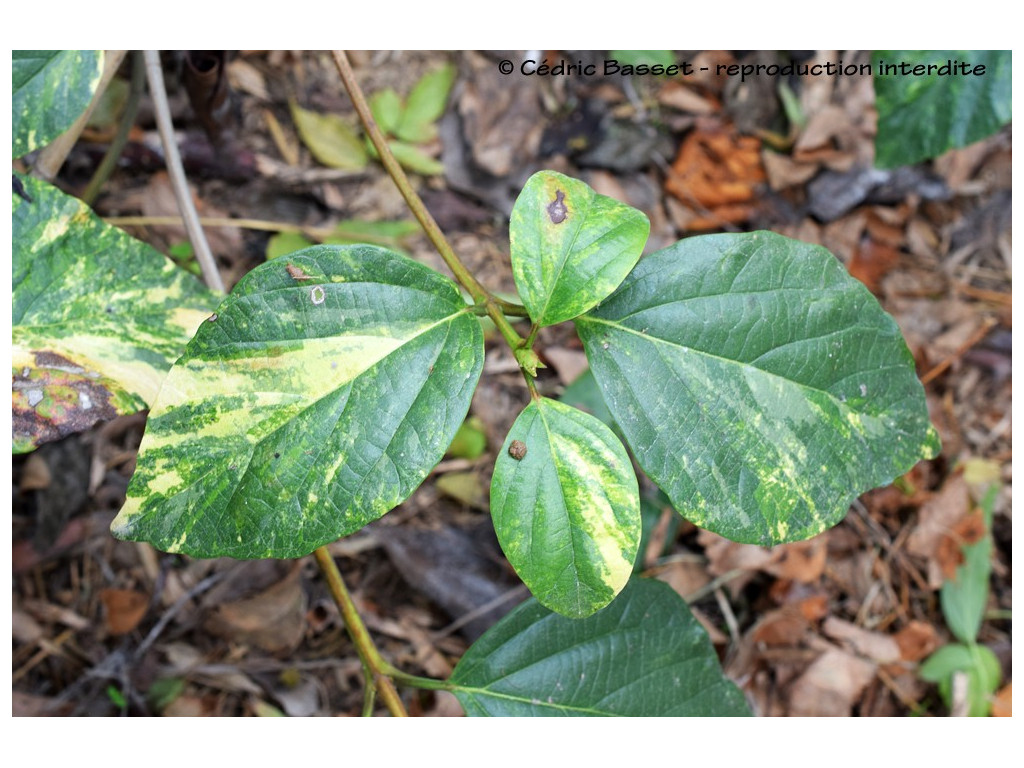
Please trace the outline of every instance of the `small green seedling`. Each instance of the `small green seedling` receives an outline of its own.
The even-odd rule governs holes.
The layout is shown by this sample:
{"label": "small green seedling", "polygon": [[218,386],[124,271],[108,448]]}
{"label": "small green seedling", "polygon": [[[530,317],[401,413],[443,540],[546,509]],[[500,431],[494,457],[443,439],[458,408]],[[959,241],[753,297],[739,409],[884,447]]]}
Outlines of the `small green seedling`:
{"label": "small green seedling", "polygon": [[[424,152],[421,147],[434,141],[438,135],[436,121],[443,115],[456,73],[454,65],[447,64],[423,76],[412,89],[405,101],[394,89],[388,88],[375,94],[370,101],[370,108],[377,125],[386,137],[389,149],[401,165],[410,171],[424,175],[439,175],[445,170],[440,162]],[[319,162],[331,167],[353,171],[363,169],[371,158],[378,158],[377,153],[369,139],[361,141],[356,130],[339,116],[306,110],[293,101],[290,106],[293,119],[303,141]]]}
{"label": "small green seedling", "polygon": [[959,675],[966,680],[966,689],[963,695],[967,702],[966,713],[971,716],[987,716],[991,708],[991,698],[1000,683],[1001,667],[995,654],[986,646],[978,644],[977,637],[988,600],[993,542],[991,533],[992,517],[998,486],[992,485],[982,500],[969,536],[961,545],[963,561],[957,568],[954,576],[943,583],[940,594],[943,613],[950,630],[960,642],[945,645],[930,656],[919,669],[922,679],[937,684],[946,706],[952,707],[956,697],[954,689],[956,679]]}

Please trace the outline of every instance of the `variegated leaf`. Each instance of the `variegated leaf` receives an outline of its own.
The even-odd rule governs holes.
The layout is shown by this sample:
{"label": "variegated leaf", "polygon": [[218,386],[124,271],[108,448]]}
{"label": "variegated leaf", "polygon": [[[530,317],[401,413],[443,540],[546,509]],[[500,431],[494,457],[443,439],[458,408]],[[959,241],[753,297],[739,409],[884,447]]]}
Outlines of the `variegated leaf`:
{"label": "variegated leaf", "polygon": [[20,157],[38,148],[45,146],[72,125],[89,104],[101,78],[105,52],[69,50],[60,51],[14,50],[12,54],[12,157]]}
{"label": "variegated leaf", "polygon": [[542,398],[533,400],[517,418],[497,458],[491,487],[491,511],[498,539],[510,563],[543,606],[562,614],[576,618],[587,616],[608,604],[625,585],[632,571],[641,534],[638,483],[625,449],[608,427],[592,416],[558,401]]}
{"label": "variegated leaf", "polygon": [[842,520],[856,495],[888,482],[939,451],[938,436],[930,423],[921,384],[899,329],[861,282],[851,277],[827,250],[767,232],[690,238],[643,259],[614,295],[575,322],[605,401],[641,466],[687,519],[733,540],[768,545],[809,538]]}
{"label": "variegated leaf", "polygon": [[125,505],[111,527],[116,537],[149,541],[160,549],[203,557],[285,558],[302,556],[375,520],[407,498],[443,456],[466,413],[484,362],[482,330],[452,281],[425,266],[393,252],[373,246],[317,246],[263,264],[247,275],[199,331],[170,373],[153,408]]}
{"label": "variegated leaf", "polygon": [[595,192],[583,182],[552,171],[540,171],[529,179],[516,201],[510,221],[511,258],[515,283],[532,320],[539,325],[546,326],[574,318],[592,308],[612,293],[636,264],[642,253],[650,228],[649,220],[642,212]]}
{"label": "variegated leaf", "polygon": [[165,375],[217,300],[200,283],[149,246],[102,222],[80,201],[37,179],[17,176],[29,200],[13,195],[12,243],[13,249],[12,373],[13,443],[15,452],[28,452],[43,443],[90,427],[98,421],[144,409],[154,401]]}

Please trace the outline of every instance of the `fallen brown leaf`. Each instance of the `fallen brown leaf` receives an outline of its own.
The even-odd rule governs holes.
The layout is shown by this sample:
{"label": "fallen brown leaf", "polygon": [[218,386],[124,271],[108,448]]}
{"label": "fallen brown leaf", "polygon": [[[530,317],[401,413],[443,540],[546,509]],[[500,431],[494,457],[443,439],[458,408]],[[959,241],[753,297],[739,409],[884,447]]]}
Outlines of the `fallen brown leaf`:
{"label": "fallen brown leaf", "polygon": [[296,562],[296,567],[283,579],[253,597],[217,606],[203,624],[208,631],[234,642],[254,645],[270,652],[279,652],[291,650],[299,644],[304,636],[307,605],[306,595],[302,588],[300,576],[300,565]]}
{"label": "fallen brown leaf", "polygon": [[749,637],[755,643],[767,646],[795,646],[799,644],[810,628],[810,624],[797,606],[786,606],[766,613],[749,631]]}
{"label": "fallen brown leaf", "polygon": [[913,620],[895,634],[894,638],[900,650],[900,657],[904,660],[914,662],[922,660],[931,654],[938,647],[938,635],[933,625],[917,620]]}
{"label": "fallen brown leaf", "polygon": [[901,255],[898,250],[888,245],[869,239],[861,242],[854,251],[848,269],[851,275],[861,281],[873,293],[877,294],[880,289],[881,279],[898,264]]}
{"label": "fallen brown leaf", "polygon": [[926,558],[928,563],[928,582],[932,589],[940,588],[944,580],[942,568],[938,560],[938,551],[943,540],[953,529],[957,522],[966,515],[969,507],[968,487],[962,475],[955,475],[948,480],[937,494],[921,506],[917,526],[907,539],[907,551],[911,554]]}
{"label": "fallen brown leaf", "polygon": [[1012,717],[1012,683],[1008,683],[996,693],[993,699],[991,713],[993,717]]}
{"label": "fallen brown leaf", "polygon": [[680,596],[686,599],[691,597],[711,581],[711,577],[708,573],[704,564],[694,560],[677,560],[668,563],[659,569],[655,577],[659,580],[669,584]]}
{"label": "fallen brown leaf", "polygon": [[790,690],[789,711],[790,716],[850,716],[854,705],[862,692],[875,676],[875,664],[854,655],[837,650],[829,650],[816,659],[793,684]]}
{"label": "fallen brown leaf", "polygon": [[963,547],[978,541],[986,534],[986,528],[984,518],[981,510],[976,510],[956,522],[950,531],[941,538],[935,554],[935,558],[943,575],[944,580],[953,580],[956,576],[956,569],[964,562]]}
{"label": "fallen brown leaf", "polygon": [[836,617],[827,617],[823,623],[822,630],[825,635],[840,641],[861,656],[882,664],[894,662],[900,658],[901,654],[899,645],[893,637],[877,632],[867,630],[852,623]]}
{"label": "fallen brown leaf", "polygon": [[698,217],[689,223],[690,230],[709,229],[726,223],[739,224],[754,214],[757,188],[766,180],[760,156],[761,144],[758,138],[737,135],[732,127],[712,126],[693,130],[684,140],[665,185],[666,190],[698,213]]}
{"label": "fallen brown leaf", "polygon": [[146,613],[150,597],[138,591],[127,589],[108,588],[101,591],[99,597],[105,608],[105,619],[107,628],[111,634],[117,635],[127,634],[136,628]]}

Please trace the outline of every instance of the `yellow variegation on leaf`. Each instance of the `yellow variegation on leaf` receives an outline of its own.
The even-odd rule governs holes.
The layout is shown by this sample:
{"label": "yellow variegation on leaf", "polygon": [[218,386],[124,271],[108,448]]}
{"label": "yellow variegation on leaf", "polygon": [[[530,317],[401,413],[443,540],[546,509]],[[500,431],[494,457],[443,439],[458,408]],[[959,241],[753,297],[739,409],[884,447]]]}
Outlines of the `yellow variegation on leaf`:
{"label": "yellow variegation on leaf", "polygon": [[13,442],[15,452],[29,451],[44,442],[87,429],[98,421],[144,409],[153,403],[167,372],[216,301],[215,297],[194,278],[147,245],[102,222],[82,202],[35,178],[18,176],[26,196],[13,195],[13,245],[12,370]]}
{"label": "yellow variegation on leaf", "polygon": [[204,557],[295,558],[366,525],[406,499],[443,456],[466,414],[484,360],[481,326],[449,279],[399,254],[375,246],[318,246],[265,263],[248,274],[199,330],[169,374],[153,408],[125,505],[111,527],[117,537],[148,541],[161,549]]}

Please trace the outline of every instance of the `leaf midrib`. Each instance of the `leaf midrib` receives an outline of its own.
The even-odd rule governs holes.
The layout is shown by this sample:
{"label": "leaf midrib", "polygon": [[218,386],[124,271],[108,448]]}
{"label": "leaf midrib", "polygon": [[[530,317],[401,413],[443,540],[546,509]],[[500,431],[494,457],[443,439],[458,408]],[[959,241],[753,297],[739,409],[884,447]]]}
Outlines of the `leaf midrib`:
{"label": "leaf midrib", "polygon": [[[424,328],[419,332],[409,337],[387,355],[385,357],[395,354],[410,342],[447,321],[454,321],[458,315],[469,313],[472,308],[466,307]],[[285,422],[249,446],[248,456],[246,458],[246,471],[251,461],[256,449],[269,438],[285,426]],[[337,387],[334,387],[296,411],[292,418],[294,418],[315,406],[325,398],[337,391]],[[216,466],[177,490],[178,494],[183,488],[191,488],[202,482],[219,470]],[[246,475],[244,471],[238,474],[239,480],[234,485],[223,509],[227,510],[231,505],[241,485],[241,479]],[[154,514],[157,510],[155,508],[144,512],[141,501],[139,509],[132,517]],[[373,366],[369,366],[343,385],[352,383]]]}
{"label": "leaf midrib", "polygon": [[724,364],[738,366],[742,368],[751,368],[758,371],[766,376],[792,384],[806,391],[819,393],[831,399],[842,411],[855,412],[841,400],[830,392],[765,369],[752,364],[714,354],[694,347],[687,346],[655,336],[650,335],[624,325],[616,321],[607,320],[592,315],[578,318],[575,322],[594,322],[609,326],[639,337],[647,341],[666,345],[678,350],[695,353],[720,362]]}

